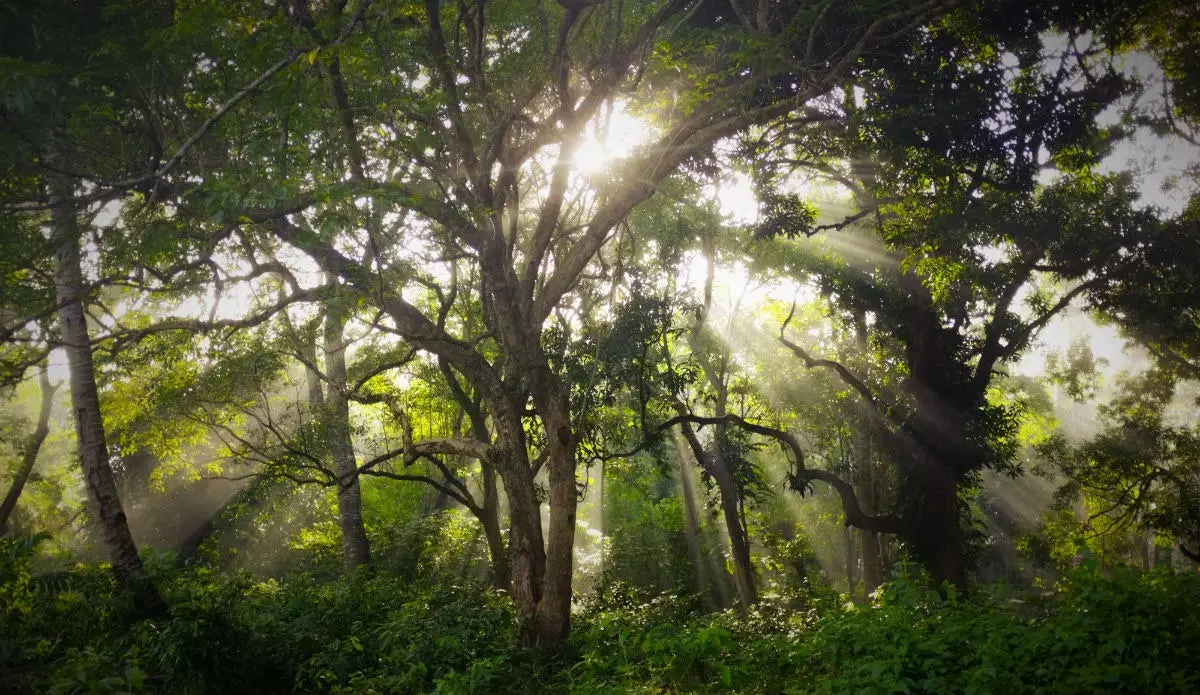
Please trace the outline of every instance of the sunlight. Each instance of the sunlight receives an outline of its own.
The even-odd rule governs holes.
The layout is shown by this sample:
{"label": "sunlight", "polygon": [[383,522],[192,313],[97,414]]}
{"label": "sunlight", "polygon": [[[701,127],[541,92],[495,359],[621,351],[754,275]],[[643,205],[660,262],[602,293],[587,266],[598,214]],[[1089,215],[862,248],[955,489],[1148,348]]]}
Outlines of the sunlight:
{"label": "sunlight", "polygon": [[705,197],[717,200],[720,214],[727,222],[737,225],[750,225],[758,222],[759,206],[750,177],[742,172],[734,172],[719,185],[710,184],[701,189]]}
{"label": "sunlight", "polygon": [[615,103],[609,112],[603,113],[588,125],[584,140],[575,154],[575,162],[577,170],[586,174],[596,173],[610,168],[612,164],[630,155],[638,147],[649,141],[654,131],[645,121],[626,112],[624,103]]}

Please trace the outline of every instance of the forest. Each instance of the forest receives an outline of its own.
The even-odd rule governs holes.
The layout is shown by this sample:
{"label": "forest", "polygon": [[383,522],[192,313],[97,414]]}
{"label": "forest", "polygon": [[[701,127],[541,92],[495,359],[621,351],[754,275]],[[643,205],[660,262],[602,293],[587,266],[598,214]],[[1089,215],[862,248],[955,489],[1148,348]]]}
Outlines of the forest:
{"label": "forest", "polygon": [[1175,0],[0,0],[0,693],[506,693],[1057,693],[1200,693],[1200,8]]}

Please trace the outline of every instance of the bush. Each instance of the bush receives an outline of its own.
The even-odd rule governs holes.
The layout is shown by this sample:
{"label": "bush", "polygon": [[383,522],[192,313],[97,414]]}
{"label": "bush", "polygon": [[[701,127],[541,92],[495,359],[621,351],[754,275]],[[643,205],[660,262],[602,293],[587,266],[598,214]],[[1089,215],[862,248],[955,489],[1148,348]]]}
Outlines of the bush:
{"label": "bush", "polygon": [[968,600],[945,598],[903,578],[884,587],[871,605],[841,604],[822,591],[803,600],[766,597],[747,617],[726,612],[701,616],[695,596],[665,594],[650,599],[644,590],[613,584],[581,608],[567,649],[554,653],[518,649],[516,620],[507,597],[477,585],[418,586],[394,577],[360,572],[328,582],[305,576],[263,581],[247,575],[198,570],[158,577],[172,608],[163,620],[137,620],[105,568],[81,566],[60,575],[34,577],[28,569],[38,541],[1,539],[0,550],[0,691],[7,693],[451,693],[712,693],[1051,693],[1200,693],[1200,575],[1080,568],[1045,595],[1017,595],[1001,587],[981,588]]}

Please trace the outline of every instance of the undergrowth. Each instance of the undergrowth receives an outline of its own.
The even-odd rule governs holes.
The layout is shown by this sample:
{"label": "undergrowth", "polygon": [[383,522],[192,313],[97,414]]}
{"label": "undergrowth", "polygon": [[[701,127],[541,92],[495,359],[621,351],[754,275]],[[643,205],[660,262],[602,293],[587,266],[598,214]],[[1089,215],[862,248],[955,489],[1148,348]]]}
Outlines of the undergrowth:
{"label": "undergrowth", "polygon": [[0,544],[0,693],[520,693],[966,693],[1200,693],[1200,575],[1080,568],[1049,592],[1018,595],[998,587],[980,587],[968,600],[942,596],[903,578],[884,587],[869,605],[844,604],[830,591],[810,591],[804,596],[768,597],[747,615],[699,613],[700,601],[688,596],[645,597],[613,587],[583,603],[575,616],[571,643],[555,653],[517,647],[518,624],[505,595],[476,585],[420,585],[381,574],[358,573],[330,582],[303,576],[264,581],[245,574],[219,574],[204,569],[156,572],[172,608],[168,617],[138,620],[104,568],[81,566],[65,574],[36,578],[28,569],[37,541],[2,539]]}

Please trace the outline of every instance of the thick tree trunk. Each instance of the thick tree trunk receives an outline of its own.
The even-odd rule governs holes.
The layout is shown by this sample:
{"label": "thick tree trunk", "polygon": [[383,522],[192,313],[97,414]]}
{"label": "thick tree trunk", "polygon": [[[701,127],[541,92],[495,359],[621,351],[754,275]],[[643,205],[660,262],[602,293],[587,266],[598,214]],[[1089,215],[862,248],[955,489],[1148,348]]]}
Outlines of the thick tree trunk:
{"label": "thick tree trunk", "polygon": [[911,472],[906,483],[908,497],[913,503],[910,520],[910,529],[907,538],[917,559],[929,572],[933,586],[940,589],[948,583],[963,593],[967,587],[967,576],[958,513],[957,485],[958,477],[951,467],[933,462],[928,462]]}
{"label": "thick tree trunk", "polygon": [[862,578],[864,599],[872,593],[883,583],[883,569],[879,536],[871,532],[860,530],[858,532],[863,564]]}
{"label": "thick tree trunk", "polygon": [[119,582],[130,590],[140,611],[151,614],[160,613],[167,608],[164,600],[146,573],[128,526],[109,462],[89,335],[83,303],[79,232],[69,184],[55,180],[51,190],[52,220],[52,242],[55,247],[55,275],[61,336],[68,359],[70,392],[82,470],[91,499],[95,505],[103,540],[110,554],[113,570]]}
{"label": "thick tree trunk", "polygon": [[325,369],[329,384],[326,406],[325,428],[335,472],[338,476],[337,499],[345,566],[350,569],[370,564],[370,550],[363,520],[361,491],[351,431],[348,402],[345,395],[346,381],[344,326],[347,315],[342,297],[335,297],[327,303],[324,330]]}
{"label": "thick tree trunk", "polygon": [[491,458],[504,486],[509,507],[511,592],[522,629],[522,643],[530,645],[538,643],[536,628],[538,604],[542,596],[542,585],[546,560],[539,504],[536,499],[534,480],[526,455],[523,431],[514,408],[505,404],[506,409],[492,407],[492,414],[497,443],[492,447]]}
{"label": "thick tree trunk", "polygon": [[538,608],[538,643],[553,645],[562,643],[566,639],[569,628],[573,572],[573,553],[578,499],[576,481],[575,441],[570,425],[569,412],[565,398],[554,398],[559,407],[541,414],[549,441],[548,473],[550,510],[546,554],[546,569],[543,592]]}
{"label": "thick tree trunk", "polygon": [[37,423],[34,431],[24,445],[22,453],[22,459],[9,490],[0,506],[0,537],[7,533],[9,520],[16,507],[19,498],[34,468],[39,453],[49,433],[49,424],[55,387],[50,384],[48,367],[43,367],[40,373],[39,382],[41,393],[41,401]]}

